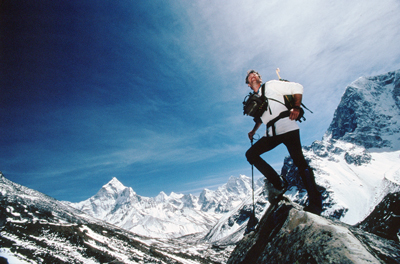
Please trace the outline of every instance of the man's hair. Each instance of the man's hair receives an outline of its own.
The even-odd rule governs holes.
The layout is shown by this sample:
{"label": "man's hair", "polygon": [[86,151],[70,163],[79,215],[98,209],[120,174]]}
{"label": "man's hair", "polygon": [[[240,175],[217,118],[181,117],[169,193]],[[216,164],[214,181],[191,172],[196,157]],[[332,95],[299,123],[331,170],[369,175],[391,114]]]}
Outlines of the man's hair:
{"label": "man's hair", "polygon": [[256,73],[259,77],[261,81],[262,77],[261,76],[257,71],[253,70],[249,70],[248,72],[247,70],[246,80],[245,78],[246,84],[249,84],[248,78],[251,73]]}

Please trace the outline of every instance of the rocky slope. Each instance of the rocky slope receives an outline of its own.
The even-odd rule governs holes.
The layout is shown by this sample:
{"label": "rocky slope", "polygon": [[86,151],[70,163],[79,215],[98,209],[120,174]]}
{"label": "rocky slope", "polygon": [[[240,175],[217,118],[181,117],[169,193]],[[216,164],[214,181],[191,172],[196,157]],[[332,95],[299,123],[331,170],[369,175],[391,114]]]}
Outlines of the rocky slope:
{"label": "rocky slope", "polygon": [[278,204],[270,207],[261,220],[257,229],[246,236],[240,241],[228,260],[227,264],[268,263],[387,263],[400,263],[400,244],[366,232],[361,229],[350,226],[331,218],[327,218],[304,212],[300,206],[285,199]]}

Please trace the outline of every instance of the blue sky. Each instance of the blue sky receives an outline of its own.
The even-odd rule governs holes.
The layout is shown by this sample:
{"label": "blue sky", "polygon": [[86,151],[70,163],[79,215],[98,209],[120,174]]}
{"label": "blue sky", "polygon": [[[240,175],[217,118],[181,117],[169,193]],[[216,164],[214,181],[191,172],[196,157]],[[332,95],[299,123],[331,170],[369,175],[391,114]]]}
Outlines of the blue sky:
{"label": "blue sky", "polygon": [[[199,0],[143,1],[61,1],[57,0],[23,1],[6,0],[2,4],[1,18],[0,103],[0,169],[7,178],[61,200],[76,202],[89,198],[114,177],[143,196],[156,196],[160,191],[197,194],[204,188],[212,189],[226,182],[230,176],[251,175],[251,168],[243,155],[250,145],[247,135],[253,125],[252,119],[242,115],[242,100],[250,91],[244,82],[247,69],[257,69],[265,81],[276,78],[275,69],[279,67],[283,78],[302,83],[305,89],[304,102],[315,114],[306,113],[307,121],[300,124],[303,146],[321,139],[331,120],[346,86],[359,77],[379,74],[400,69],[400,2],[394,0],[350,1],[211,1]],[[281,147],[263,157],[279,170],[287,151]]]}

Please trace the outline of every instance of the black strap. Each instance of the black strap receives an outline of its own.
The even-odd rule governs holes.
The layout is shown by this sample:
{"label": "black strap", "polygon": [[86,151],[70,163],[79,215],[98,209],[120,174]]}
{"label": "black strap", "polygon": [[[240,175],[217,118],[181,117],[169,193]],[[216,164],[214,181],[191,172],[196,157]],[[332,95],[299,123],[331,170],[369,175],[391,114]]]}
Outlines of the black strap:
{"label": "black strap", "polygon": [[269,134],[268,131],[269,127],[272,127],[272,130],[273,136],[276,136],[276,131],[275,124],[278,120],[283,118],[291,116],[290,115],[290,111],[282,111],[278,116],[271,120],[267,123],[267,129],[266,133],[268,137]]}
{"label": "black strap", "polygon": [[261,88],[262,90],[262,95],[265,99],[268,105],[268,109],[270,113],[271,114],[272,114],[270,106],[268,100],[271,98],[267,98],[265,95],[265,83],[264,83]]}
{"label": "black strap", "polygon": [[262,90],[262,96],[266,97],[265,96],[265,84],[266,83],[262,84],[261,88]]}
{"label": "black strap", "polygon": [[[276,136],[276,132],[275,123],[280,119],[291,116],[290,115],[290,110],[286,104],[280,101],[273,98],[266,98],[267,101],[270,100],[277,102],[285,106],[288,110],[286,111],[281,112],[278,116],[271,120],[267,123],[267,129],[266,133],[268,137],[268,131],[269,127],[272,127],[272,130],[273,136]],[[261,88],[262,88],[262,96],[264,96],[265,98],[265,83],[264,83]],[[314,113],[309,109],[302,103],[301,102],[301,106],[302,106],[306,109],[312,113]],[[270,112],[270,114],[272,114],[269,103],[268,106],[268,108]]]}
{"label": "black strap", "polygon": [[311,113],[313,113],[313,111],[312,111],[308,108],[302,103],[301,102],[301,106],[306,109]]}
{"label": "black strap", "polygon": [[268,98],[268,100],[276,101],[277,102],[285,106],[287,106],[285,104],[280,101],[273,98]]}
{"label": "black strap", "polygon": [[[283,105],[285,105],[290,111],[290,109],[286,104],[281,102],[281,101],[271,98],[267,98],[268,100],[272,100],[277,102]],[[314,113],[302,103],[301,102],[301,106],[306,109],[311,113]],[[288,100],[287,95],[284,95],[284,99],[286,96],[286,98],[289,102],[289,98]]]}

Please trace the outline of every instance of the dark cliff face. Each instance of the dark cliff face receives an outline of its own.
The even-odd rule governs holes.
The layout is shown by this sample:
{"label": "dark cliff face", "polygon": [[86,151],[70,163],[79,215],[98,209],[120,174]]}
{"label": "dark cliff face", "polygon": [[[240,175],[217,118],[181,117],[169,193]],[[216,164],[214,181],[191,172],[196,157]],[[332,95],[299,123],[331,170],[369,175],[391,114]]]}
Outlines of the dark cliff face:
{"label": "dark cliff face", "polygon": [[382,237],[388,239],[399,242],[400,234],[400,192],[392,193],[387,195],[378,206],[376,206],[372,213],[365,219],[356,226],[364,230]]}
{"label": "dark cliff face", "polygon": [[270,207],[261,220],[256,230],[245,236],[238,244],[228,260],[227,264],[270,263],[398,263],[400,260],[400,244],[390,240],[366,232],[361,229],[350,226],[330,218],[326,218],[311,214],[303,211],[301,207],[286,200],[278,204]]}
{"label": "dark cliff face", "polygon": [[372,77],[364,77],[359,79],[348,86],[334,114],[334,117],[327,131],[326,136],[330,136],[334,141],[338,139],[357,144],[366,148],[374,148],[393,147],[393,142],[386,137],[399,132],[400,98],[400,70],[381,75]]}
{"label": "dark cliff face", "polygon": [[362,94],[359,93],[358,90],[352,87],[348,87],[345,92],[339,105],[335,112],[333,120],[330,125],[328,130],[331,134],[333,139],[339,139],[349,132],[354,132],[357,127],[357,119],[358,115],[356,114],[358,109],[361,108],[364,100]]}

